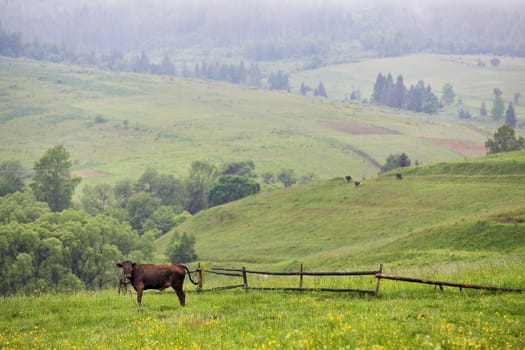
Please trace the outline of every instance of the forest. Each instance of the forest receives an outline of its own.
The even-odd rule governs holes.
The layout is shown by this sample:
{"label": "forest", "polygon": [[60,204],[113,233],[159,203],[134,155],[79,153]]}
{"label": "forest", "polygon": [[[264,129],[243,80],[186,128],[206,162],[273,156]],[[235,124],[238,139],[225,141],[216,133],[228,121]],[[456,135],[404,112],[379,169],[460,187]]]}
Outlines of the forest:
{"label": "forest", "polygon": [[[120,259],[148,260],[152,255],[154,241],[199,211],[258,193],[261,187],[255,180],[253,161],[227,163],[220,169],[212,164],[201,161],[193,162],[188,178],[184,180],[175,179],[174,175],[160,174],[154,169],[147,169],[138,180],[127,179],[112,185],[104,184],[84,186],[79,205],[72,202],[73,192],[82,179],[71,173],[70,154],[63,146],[59,145],[49,149],[36,163],[31,173],[22,167],[18,161],[1,161],[0,167],[0,263],[4,268],[0,269],[0,294],[91,289],[99,289],[113,284],[115,275],[114,263]],[[194,250],[195,238],[185,233],[175,239],[163,253],[171,261],[187,262],[195,260],[197,256]],[[264,174],[264,181],[279,181],[287,188],[297,181],[292,170],[284,170],[279,174]]]}
{"label": "forest", "polygon": [[179,50],[193,49],[201,58],[208,56],[212,48],[227,48],[225,57],[236,54],[250,61],[271,61],[297,57],[318,56],[322,60],[337,50],[366,51],[379,56],[394,56],[423,51],[458,54],[487,53],[515,56],[525,56],[523,2],[508,0],[496,3],[481,1],[379,1],[375,2],[355,1],[288,1],[284,2],[259,0],[247,1],[234,0],[222,1],[201,0],[192,2],[172,1],[167,4],[161,1],[70,1],[4,0],[0,2],[0,21],[2,30],[21,34],[27,43],[34,40],[66,47],[79,52],[119,52],[123,53],[160,50],[175,56]]}

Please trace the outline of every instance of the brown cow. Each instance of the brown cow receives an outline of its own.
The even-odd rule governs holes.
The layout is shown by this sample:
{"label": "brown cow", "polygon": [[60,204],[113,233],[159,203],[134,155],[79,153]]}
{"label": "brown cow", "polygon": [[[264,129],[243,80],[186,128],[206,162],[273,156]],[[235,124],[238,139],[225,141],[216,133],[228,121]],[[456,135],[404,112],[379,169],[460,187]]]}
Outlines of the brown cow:
{"label": "brown cow", "polygon": [[161,265],[149,264],[137,264],[130,261],[125,261],[121,263],[116,263],[117,267],[122,268],[125,276],[131,283],[137,293],[137,300],[140,307],[143,291],[149,289],[154,289],[163,290],[171,286],[177,295],[181,306],[185,306],[185,294],[183,290],[183,284],[186,273],[187,272],[192,283],[197,286],[197,283],[192,280],[190,272],[186,266],[178,264],[165,264]]}

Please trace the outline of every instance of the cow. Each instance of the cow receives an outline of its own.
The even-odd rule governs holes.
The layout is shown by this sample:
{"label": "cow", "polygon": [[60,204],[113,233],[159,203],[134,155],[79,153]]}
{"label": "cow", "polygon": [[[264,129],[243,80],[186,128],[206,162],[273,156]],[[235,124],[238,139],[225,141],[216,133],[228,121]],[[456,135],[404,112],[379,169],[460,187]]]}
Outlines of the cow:
{"label": "cow", "polygon": [[346,182],[350,182],[352,179],[353,178],[349,175],[346,175],[348,176],[345,176],[345,179],[348,181]]}
{"label": "cow", "polygon": [[356,180],[355,182],[354,180],[354,184],[356,188],[357,187],[361,185],[361,182]]}
{"label": "cow", "polygon": [[138,264],[128,260],[116,264],[117,267],[122,268],[125,276],[131,283],[137,293],[137,301],[139,306],[141,306],[143,291],[149,289],[163,290],[171,286],[177,295],[181,306],[185,306],[185,294],[183,290],[183,283],[187,271],[191,283],[197,285],[198,283],[193,281],[191,274],[186,266],[178,264]]}
{"label": "cow", "polygon": [[121,293],[126,294],[127,294],[128,290],[128,286],[131,282],[130,281],[126,276],[124,271],[122,271],[122,274],[120,279],[119,282],[118,294],[120,295]]}
{"label": "cow", "polygon": [[401,180],[403,179],[403,177],[401,173],[396,173],[396,179]]}

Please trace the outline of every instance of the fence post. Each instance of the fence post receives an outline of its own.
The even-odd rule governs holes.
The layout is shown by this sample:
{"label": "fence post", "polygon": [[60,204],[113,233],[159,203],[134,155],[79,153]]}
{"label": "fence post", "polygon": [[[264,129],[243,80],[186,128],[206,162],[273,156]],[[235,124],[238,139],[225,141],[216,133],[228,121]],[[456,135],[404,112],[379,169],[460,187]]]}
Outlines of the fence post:
{"label": "fence post", "polygon": [[202,264],[198,263],[197,273],[198,277],[198,292],[202,292],[203,284],[203,277],[202,272],[201,265]]}
{"label": "fence post", "polygon": [[302,290],[303,284],[303,263],[301,263],[300,266],[300,283],[299,288],[301,288]]}
{"label": "fence post", "polygon": [[246,269],[243,265],[242,270],[243,286],[244,290],[247,291],[248,289],[248,285]]}
{"label": "fence post", "polygon": [[[380,281],[382,279],[376,276],[377,280],[375,292],[375,294],[373,295],[377,296],[379,291]],[[382,274],[383,270],[383,264],[380,264],[379,269],[379,274]]]}

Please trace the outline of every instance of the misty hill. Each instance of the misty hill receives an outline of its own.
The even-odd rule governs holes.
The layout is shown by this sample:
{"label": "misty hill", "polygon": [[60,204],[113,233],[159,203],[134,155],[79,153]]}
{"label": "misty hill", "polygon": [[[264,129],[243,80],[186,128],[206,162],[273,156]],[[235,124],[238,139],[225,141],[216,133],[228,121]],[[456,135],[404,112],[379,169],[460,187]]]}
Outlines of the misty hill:
{"label": "misty hill", "polygon": [[373,267],[380,263],[414,269],[432,263],[433,270],[450,263],[471,262],[497,263],[500,259],[514,257],[522,259],[525,251],[525,168],[525,151],[491,156],[472,160],[431,164],[403,170],[404,178],[400,181],[391,172],[356,187],[341,177],[271,193],[264,193],[201,212],[187,221],[157,242],[159,260],[165,259],[162,255],[163,249],[175,234],[187,233],[196,236],[196,249],[200,260],[217,264],[238,266],[243,263],[266,266],[271,265],[296,269],[299,261],[314,269],[320,265],[324,268]]}
{"label": "misty hill", "polygon": [[214,1],[131,1],[1,0],[0,5],[0,22],[4,30],[22,33],[26,41],[39,40],[83,51],[122,51],[161,50],[176,55],[185,55],[178,50],[192,49],[192,54],[205,59],[212,49],[221,48],[227,52],[213,51],[224,57],[240,56],[250,60],[273,61],[307,56],[332,57],[344,52],[344,60],[355,58],[358,52],[382,56],[393,56],[424,51],[470,54],[488,53],[521,56],[525,55],[524,43],[525,25],[522,19],[525,10],[521,1],[508,0],[496,3],[485,1],[332,1],[246,1],[236,0]]}
{"label": "misty hill", "polygon": [[48,148],[61,143],[70,151],[74,163],[73,170],[86,177],[82,184],[107,182],[112,183],[122,178],[136,179],[149,167],[184,178],[192,161],[203,160],[219,165],[227,162],[252,160],[256,166],[255,173],[276,172],[282,169],[294,169],[297,175],[325,179],[350,174],[358,179],[376,177],[380,166],[390,154],[406,152],[413,162],[425,163],[485,155],[484,143],[493,130],[429,116],[353,103],[346,103],[317,98],[197,80],[103,71],[74,65],[64,65],[17,59],[0,59],[0,85],[1,159],[19,159],[29,169]]}

